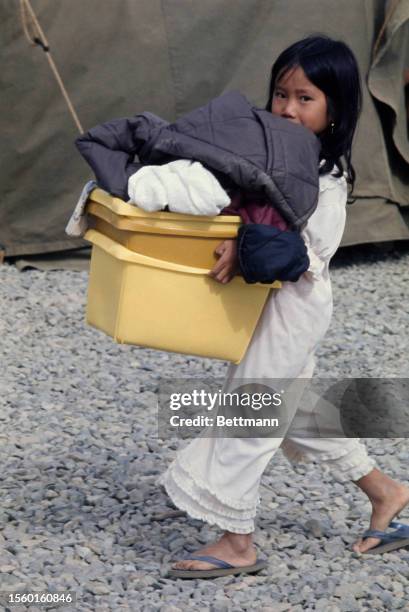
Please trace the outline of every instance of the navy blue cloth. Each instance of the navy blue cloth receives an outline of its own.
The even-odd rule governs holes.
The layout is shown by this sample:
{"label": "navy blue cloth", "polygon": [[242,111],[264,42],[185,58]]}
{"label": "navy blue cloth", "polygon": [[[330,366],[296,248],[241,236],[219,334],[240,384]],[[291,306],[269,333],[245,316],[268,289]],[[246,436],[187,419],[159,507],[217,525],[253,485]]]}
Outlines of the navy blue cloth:
{"label": "navy blue cloth", "polygon": [[238,233],[238,255],[240,268],[246,283],[271,283],[277,280],[284,281],[297,281],[300,277],[309,267],[310,263],[305,244],[298,231],[282,231],[277,228],[262,224],[247,224],[240,227]]}

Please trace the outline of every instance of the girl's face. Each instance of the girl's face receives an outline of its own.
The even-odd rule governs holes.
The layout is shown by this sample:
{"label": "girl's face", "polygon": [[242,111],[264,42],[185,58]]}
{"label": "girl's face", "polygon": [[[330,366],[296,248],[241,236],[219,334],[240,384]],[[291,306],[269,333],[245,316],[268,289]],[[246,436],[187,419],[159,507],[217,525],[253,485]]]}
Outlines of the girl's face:
{"label": "girl's face", "polygon": [[276,82],[273,94],[271,112],[295,123],[301,124],[318,135],[327,128],[331,119],[328,115],[327,100],[325,94],[308,79],[301,67],[295,67],[290,69],[281,76]]}

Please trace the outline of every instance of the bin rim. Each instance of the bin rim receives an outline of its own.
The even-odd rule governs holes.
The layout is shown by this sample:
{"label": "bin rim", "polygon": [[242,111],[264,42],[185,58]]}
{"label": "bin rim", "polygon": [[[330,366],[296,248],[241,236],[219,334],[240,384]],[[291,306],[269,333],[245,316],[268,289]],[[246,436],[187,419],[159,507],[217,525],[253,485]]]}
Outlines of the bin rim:
{"label": "bin rim", "polygon": [[176,217],[178,221],[191,221],[200,222],[201,219],[203,223],[229,224],[241,223],[241,217],[234,215],[221,215],[213,216],[195,215],[172,212],[160,211],[150,212],[146,211],[134,204],[130,204],[119,198],[114,196],[99,188],[96,188],[89,193],[88,201],[92,201],[102,205],[108,208],[113,212],[120,216],[133,217],[144,219],[174,221]]}
{"label": "bin rim", "polygon": [[87,202],[86,210],[87,214],[107,222],[118,230],[131,232],[191,237],[230,239],[237,238],[239,224],[235,223],[230,223],[216,224],[212,222],[211,218],[201,217],[196,217],[192,220],[184,220],[179,218],[181,215],[171,213],[171,219],[163,219],[157,217],[127,216],[117,214],[111,208],[93,200]]}

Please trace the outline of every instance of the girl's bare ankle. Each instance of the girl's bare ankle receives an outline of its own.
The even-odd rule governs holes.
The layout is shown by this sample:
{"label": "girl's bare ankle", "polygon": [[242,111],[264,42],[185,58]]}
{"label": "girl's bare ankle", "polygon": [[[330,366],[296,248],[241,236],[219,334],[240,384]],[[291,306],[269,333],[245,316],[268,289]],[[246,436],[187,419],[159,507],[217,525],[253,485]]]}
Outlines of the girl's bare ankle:
{"label": "girl's bare ankle", "polygon": [[253,533],[245,534],[239,534],[231,532],[226,532],[222,535],[229,543],[234,550],[238,552],[244,552],[251,548],[253,544]]}

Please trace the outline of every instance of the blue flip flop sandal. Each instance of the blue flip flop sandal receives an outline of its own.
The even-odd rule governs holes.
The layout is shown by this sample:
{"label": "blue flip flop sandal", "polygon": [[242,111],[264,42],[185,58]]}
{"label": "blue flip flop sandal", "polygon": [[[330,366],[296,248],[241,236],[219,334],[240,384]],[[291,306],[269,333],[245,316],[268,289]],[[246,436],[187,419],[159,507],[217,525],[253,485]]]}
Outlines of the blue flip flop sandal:
{"label": "blue flip flop sandal", "polygon": [[373,537],[382,539],[379,545],[368,550],[361,554],[375,554],[392,551],[404,547],[409,546],[409,525],[393,521],[388,525],[396,530],[389,533],[373,529],[369,529],[363,534],[363,538]]}
{"label": "blue flip flop sandal", "polygon": [[195,560],[204,561],[216,565],[218,569],[207,569],[203,570],[195,569],[190,570],[186,569],[170,569],[167,575],[168,577],[189,579],[200,578],[215,578],[230,575],[237,575],[243,573],[250,574],[255,573],[265,568],[268,564],[266,560],[258,558],[254,564],[247,566],[240,567],[234,566],[227,562],[212,556],[200,555],[190,555],[182,560]]}

